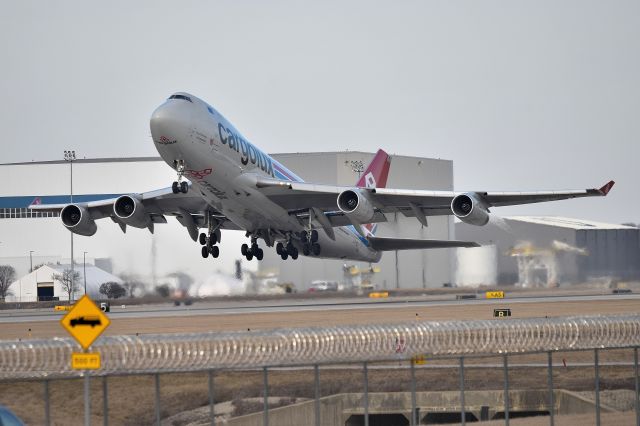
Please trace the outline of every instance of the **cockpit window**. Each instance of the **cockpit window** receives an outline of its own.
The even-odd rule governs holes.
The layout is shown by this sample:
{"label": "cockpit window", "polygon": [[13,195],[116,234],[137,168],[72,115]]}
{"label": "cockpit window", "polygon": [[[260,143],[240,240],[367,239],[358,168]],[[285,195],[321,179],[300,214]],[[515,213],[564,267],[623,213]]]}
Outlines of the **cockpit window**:
{"label": "cockpit window", "polygon": [[188,101],[192,103],[193,103],[190,97],[189,97],[182,95],[177,94],[170,96],[169,99],[180,99]]}

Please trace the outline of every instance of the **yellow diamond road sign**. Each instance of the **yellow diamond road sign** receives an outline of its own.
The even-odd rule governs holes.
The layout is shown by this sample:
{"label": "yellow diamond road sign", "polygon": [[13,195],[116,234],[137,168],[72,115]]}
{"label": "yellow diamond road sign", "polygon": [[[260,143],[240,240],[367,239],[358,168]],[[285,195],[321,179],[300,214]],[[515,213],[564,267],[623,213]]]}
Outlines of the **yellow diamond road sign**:
{"label": "yellow diamond road sign", "polygon": [[80,345],[86,350],[100,335],[110,324],[110,320],[96,304],[85,294],[82,298],[77,301],[73,307],[61,320],[61,324]]}

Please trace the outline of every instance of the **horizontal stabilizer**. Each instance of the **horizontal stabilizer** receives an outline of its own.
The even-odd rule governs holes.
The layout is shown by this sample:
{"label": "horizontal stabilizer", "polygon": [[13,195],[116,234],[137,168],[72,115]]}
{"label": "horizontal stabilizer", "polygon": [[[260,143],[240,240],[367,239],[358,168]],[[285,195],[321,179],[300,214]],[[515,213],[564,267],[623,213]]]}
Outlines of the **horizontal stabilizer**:
{"label": "horizontal stabilizer", "polygon": [[416,239],[391,238],[375,237],[369,236],[368,239],[371,248],[380,251],[390,251],[401,250],[422,249],[445,248],[466,247],[479,247],[480,245],[475,242],[450,240]]}

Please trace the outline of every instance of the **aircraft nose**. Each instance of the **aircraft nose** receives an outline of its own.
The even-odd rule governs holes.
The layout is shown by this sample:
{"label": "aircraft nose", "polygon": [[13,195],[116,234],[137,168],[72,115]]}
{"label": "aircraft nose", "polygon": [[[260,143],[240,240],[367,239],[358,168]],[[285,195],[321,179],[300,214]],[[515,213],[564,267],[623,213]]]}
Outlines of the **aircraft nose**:
{"label": "aircraft nose", "polygon": [[191,127],[191,112],[187,105],[182,105],[180,101],[168,101],[156,109],[152,114],[150,121],[150,129],[154,142],[159,145],[171,145],[186,141]]}

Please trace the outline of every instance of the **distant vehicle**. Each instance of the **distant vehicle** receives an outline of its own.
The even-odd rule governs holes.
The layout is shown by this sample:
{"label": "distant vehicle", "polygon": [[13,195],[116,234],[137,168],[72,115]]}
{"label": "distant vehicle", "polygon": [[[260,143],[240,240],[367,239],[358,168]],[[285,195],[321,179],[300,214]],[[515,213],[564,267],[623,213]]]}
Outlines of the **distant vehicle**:
{"label": "distant vehicle", "polygon": [[315,292],[334,291],[338,291],[338,283],[334,281],[317,280],[312,281],[310,289],[309,287],[309,292]]}
{"label": "distant vehicle", "polygon": [[5,426],[24,426],[24,424],[15,414],[5,407],[0,405],[0,425]]}
{"label": "distant vehicle", "polygon": [[180,306],[181,303],[184,303],[185,306],[189,306],[192,305],[193,301],[186,290],[180,289],[178,289],[173,293],[172,298],[175,306]]}
{"label": "distant vehicle", "polygon": [[93,329],[93,327],[101,325],[101,322],[99,317],[89,316],[86,317],[83,316],[76,318],[70,320],[70,323],[71,327],[79,326],[80,325],[88,325],[92,327]]}

